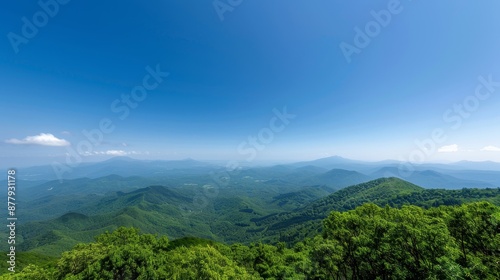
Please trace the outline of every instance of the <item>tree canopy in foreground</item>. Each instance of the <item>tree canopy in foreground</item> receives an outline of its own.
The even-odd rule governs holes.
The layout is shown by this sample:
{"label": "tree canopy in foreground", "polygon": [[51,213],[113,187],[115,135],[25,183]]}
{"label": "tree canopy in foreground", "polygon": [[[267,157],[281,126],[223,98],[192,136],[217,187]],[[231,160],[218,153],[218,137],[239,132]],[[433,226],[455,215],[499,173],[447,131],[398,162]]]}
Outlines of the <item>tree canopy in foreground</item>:
{"label": "tree canopy in foreground", "polygon": [[248,246],[240,244],[226,245],[196,238],[188,238],[170,241],[166,237],[140,233],[138,229],[122,227],[112,232],[107,232],[96,237],[95,242],[78,245],[65,253],[56,261],[40,265],[30,264],[20,272],[1,275],[0,279],[198,279],[500,279],[500,208],[488,202],[477,202],[456,206],[443,206],[426,209],[415,206],[404,206],[400,208],[382,207],[369,203],[345,212],[333,211],[323,222],[323,233],[313,238],[307,238],[288,249],[284,242],[273,245],[259,243]]}

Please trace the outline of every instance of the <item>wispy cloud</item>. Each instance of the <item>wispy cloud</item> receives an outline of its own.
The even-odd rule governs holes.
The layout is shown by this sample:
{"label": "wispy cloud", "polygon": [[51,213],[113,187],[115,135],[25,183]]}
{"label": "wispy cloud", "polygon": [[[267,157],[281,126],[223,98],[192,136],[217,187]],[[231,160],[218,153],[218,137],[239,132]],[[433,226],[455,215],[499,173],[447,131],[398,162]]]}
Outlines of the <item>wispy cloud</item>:
{"label": "wispy cloud", "polygon": [[446,153],[457,152],[458,150],[458,146],[457,144],[453,144],[451,145],[443,146],[438,149],[438,152],[442,153]]}
{"label": "wispy cloud", "polygon": [[133,155],[143,154],[140,152],[133,151],[115,150],[107,150],[105,151],[100,151],[86,152],[82,154],[82,155],[86,156],[101,155],[120,156]]}
{"label": "wispy cloud", "polygon": [[481,151],[487,151],[500,152],[500,147],[495,146],[491,145],[487,146],[486,146],[481,149]]}
{"label": "wispy cloud", "polygon": [[107,150],[109,151],[105,151],[103,154],[107,155],[118,156],[123,156],[128,154],[128,153],[122,150]]}
{"label": "wispy cloud", "polygon": [[15,144],[25,144],[23,145],[30,144],[34,145],[53,146],[68,146],[71,144],[67,140],[58,138],[53,135],[54,134],[46,133],[41,133],[41,134],[33,136],[28,136],[23,139],[18,139],[14,138],[6,140],[5,141],[6,143]]}

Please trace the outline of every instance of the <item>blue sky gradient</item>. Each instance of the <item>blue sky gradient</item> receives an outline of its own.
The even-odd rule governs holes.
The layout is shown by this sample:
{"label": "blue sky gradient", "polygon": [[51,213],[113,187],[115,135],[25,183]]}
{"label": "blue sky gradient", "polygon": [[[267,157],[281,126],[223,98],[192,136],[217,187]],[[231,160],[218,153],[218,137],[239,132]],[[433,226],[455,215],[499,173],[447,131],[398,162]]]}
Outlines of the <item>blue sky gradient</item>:
{"label": "blue sky gradient", "polygon": [[[222,21],[212,1],[68,1],[42,0],[41,3],[56,4],[58,8],[26,43],[12,44],[12,34],[23,37],[23,16],[32,23],[36,14],[45,10],[35,1],[8,1],[0,12],[0,35],[0,92],[4,98],[1,112],[0,155],[4,166],[44,164],[65,160],[66,154],[75,151],[86,161],[95,161],[118,155],[149,159],[179,159],[183,158],[256,161],[261,160],[303,160],[335,155],[364,160],[394,159],[415,161],[500,160],[500,83],[498,1],[370,1],[362,4],[343,1],[246,1],[224,12]],[[123,106],[122,95],[127,95],[149,75],[148,67],[170,73],[136,105],[123,121],[112,105],[116,99]],[[382,10],[390,12],[390,18],[362,49],[355,45],[356,28],[363,30]],[[115,129],[89,148],[82,143],[88,140],[83,132],[98,129],[102,119],[109,119]],[[295,117],[278,123],[285,125],[279,131],[270,128],[270,121],[284,108]],[[347,59],[340,46],[343,41],[359,50]],[[482,100],[475,96],[476,88],[481,85]],[[443,135],[433,140],[432,134],[437,128]],[[480,76],[491,82],[485,86],[478,80]],[[249,137],[257,137],[258,145],[251,145]],[[398,13],[391,13],[389,7],[397,7]]]}

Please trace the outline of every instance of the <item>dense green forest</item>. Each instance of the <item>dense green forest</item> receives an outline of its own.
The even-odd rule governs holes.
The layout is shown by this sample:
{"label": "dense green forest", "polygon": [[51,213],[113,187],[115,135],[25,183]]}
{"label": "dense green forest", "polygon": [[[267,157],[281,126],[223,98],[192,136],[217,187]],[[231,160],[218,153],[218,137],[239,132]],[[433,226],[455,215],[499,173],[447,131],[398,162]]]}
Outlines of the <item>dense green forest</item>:
{"label": "dense green forest", "polygon": [[167,237],[149,234],[141,234],[138,229],[121,227],[112,232],[107,232],[96,237],[94,242],[79,244],[58,259],[34,261],[34,264],[25,265],[21,272],[3,275],[0,279],[500,279],[500,208],[488,202],[475,202],[454,206],[444,206],[425,208],[409,205],[396,208],[389,206],[381,207],[369,202],[349,211],[332,211],[324,221],[322,234],[301,241],[290,247],[282,242],[271,244],[253,243],[249,245],[236,244],[228,245],[198,238],[185,238],[169,241]]}
{"label": "dense green forest", "polygon": [[[463,189],[459,190],[425,189],[397,178],[382,178],[340,189],[333,192],[324,186],[290,187],[285,190],[275,189],[271,184],[265,187],[256,185],[229,186],[225,188],[219,188],[217,195],[206,200],[207,204],[200,208],[192,207],[195,194],[194,188],[186,187],[151,186],[127,192],[116,192],[101,196],[86,194],[82,197],[68,195],[52,196],[24,203],[22,210],[25,214],[22,220],[31,213],[40,215],[42,206],[44,211],[56,216],[51,219],[23,223],[19,228],[19,252],[30,252],[57,257],[77,244],[91,242],[94,237],[106,231],[112,231],[122,226],[139,228],[142,232],[167,235],[172,239],[190,236],[214,240],[224,244],[257,242],[270,243],[285,242],[289,247],[304,239],[313,237],[321,232],[322,222],[331,211],[346,211],[370,202],[382,207],[386,205],[397,207],[405,205],[415,205],[427,208],[442,205],[457,205],[468,202],[487,201],[500,206],[500,189]],[[75,208],[62,208],[62,202],[66,202]],[[77,184],[76,191],[82,192],[82,188]],[[67,186],[66,192],[72,190],[72,186]],[[74,203],[77,199],[82,203]]]}
{"label": "dense green forest", "polygon": [[[7,262],[0,263],[3,279],[355,279],[499,279],[500,231],[500,189],[426,189],[397,178],[382,178],[346,187],[335,191],[324,185],[280,187],[280,182],[267,185],[237,184],[218,189],[217,195],[210,198],[203,208],[188,208],[197,187],[188,185],[181,188],[156,185],[124,191],[96,194],[92,188],[87,192],[86,184],[105,186],[113,178],[108,177],[95,180],[75,180],[63,184],[59,194],[47,196],[34,192],[30,194],[34,199],[24,204],[25,218],[30,213],[55,218],[31,221],[19,226],[15,274],[9,274]],[[134,185],[137,180],[118,178],[117,189]],[[36,209],[47,209],[45,214]]]}
{"label": "dense green forest", "polygon": [[469,202],[480,201],[488,201],[496,205],[500,205],[500,189],[463,189],[459,190],[425,189],[398,178],[382,178],[341,189],[323,198],[317,200],[298,210],[279,213],[254,220],[256,225],[266,229],[263,238],[270,241],[280,241],[293,244],[307,237],[313,237],[321,232],[323,219],[332,211],[344,211],[351,210],[365,203],[373,203],[382,207],[388,205],[392,207],[400,207],[404,205],[415,205],[425,208],[436,207],[442,205],[458,205]]}

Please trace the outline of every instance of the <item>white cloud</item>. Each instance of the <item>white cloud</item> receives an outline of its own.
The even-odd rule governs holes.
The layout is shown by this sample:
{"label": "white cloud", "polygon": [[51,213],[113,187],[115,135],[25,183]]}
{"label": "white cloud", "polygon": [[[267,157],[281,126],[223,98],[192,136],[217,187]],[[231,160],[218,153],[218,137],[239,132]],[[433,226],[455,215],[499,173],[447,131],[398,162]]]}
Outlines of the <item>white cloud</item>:
{"label": "white cloud", "polygon": [[105,152],[106,155],[119,156],[123,156],[128,154],[128,153],[122,150],[109,150]]}
{"label": "white cloud", "polygon": [[114,150],[108,150],[106,151],[100,151],[86,152],[82,154],[82,155],[86,156],[101,155],[120,156],[133,155],[143,154],[140,152],[132,151]]}
{"label": "white cloud", "polygon": [[457,144],[453,144],[451,145],[443,146],[438,149],[438,152],[444,153],[457,152],[458,150],[458,146]]}
{"label": "white cloud", "polygon": [[495,146],[491,145],[487,146],[486,146],[481,149],[481,151],[489,151],[500,152],[500,147]]}
{"label": "white cloud", "polygon": [[53,146],[69,146],[70,144],[71,143],[64,139],[60,139],[49,133],[41,133],[41,134],[33,136],[28,136],[21,140],[14,138],[6,140],[5,141],[6,143],[15,144],[32,144],[36,145]]}

